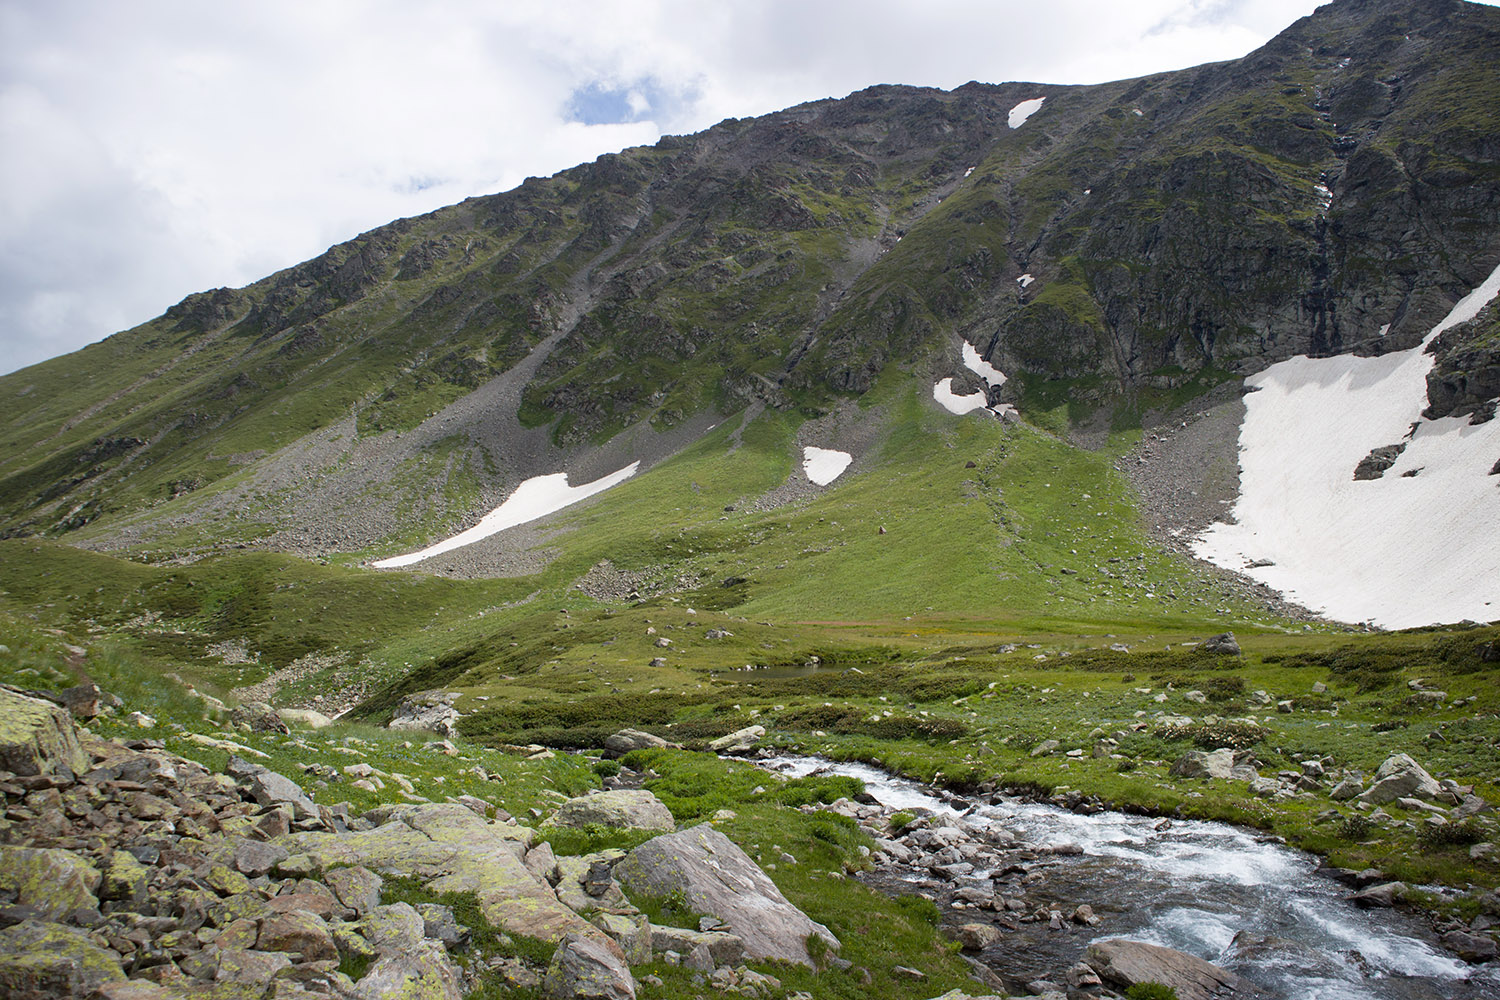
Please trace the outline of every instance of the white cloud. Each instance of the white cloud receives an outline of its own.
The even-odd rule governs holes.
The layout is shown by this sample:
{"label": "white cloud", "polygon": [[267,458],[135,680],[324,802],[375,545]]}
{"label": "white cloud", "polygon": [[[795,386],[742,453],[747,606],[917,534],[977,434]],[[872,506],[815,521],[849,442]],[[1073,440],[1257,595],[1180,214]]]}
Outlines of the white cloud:
{"label": "white cloud", "polygon": [[[142,0],[129,4],[0,0],[0,371],[69,350],[157,314],[192,290],[249,282],[386,221],[508,187],[630,145],[885,82],[955,87],[971,79],[1096,82],[1241,55],[1313,7],[1314,0],[1155,0],[1104,6],[1082,0],[1059,0],[1042,8],[1017,2],[853,0],[808,4],[800,0],[648,0],[627,5],[561,0],[526,2],[339,0],[205,4],[190,0]],[[592,117],[579,114],[580,95],[592,95]]]}

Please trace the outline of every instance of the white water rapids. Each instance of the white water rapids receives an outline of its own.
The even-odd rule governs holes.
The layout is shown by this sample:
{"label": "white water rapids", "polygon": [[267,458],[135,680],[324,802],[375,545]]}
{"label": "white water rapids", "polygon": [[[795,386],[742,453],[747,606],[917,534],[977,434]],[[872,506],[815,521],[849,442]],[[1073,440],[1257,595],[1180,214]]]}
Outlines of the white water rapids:
{"label": "white water rapids", "polygon": [[[991,823],[1013,833],[1031,850],[1075,844],[1083,854],[1048,856],[1029,864],[1046,875],[1046,891],[1070,906],[1085,902],[1104,918],[1098,929],[1081,933],[1100,938],[1123,937],[1181,950],[1234,971],[1275,996],[1295,1000],[1366,1000],[1371,997],[1410,1000],[1500,997],[1500,971],[1491,966],[1472,967],[1429,942],[1430,934],[1418,921],[1391,910],[1361,910],[1345,900],[1352,890],[1317,872],[1317,859],[1250,831],[1215,822],[1174,820],[1159,831],[1160,819],[1107,812],[1086,816],[1051,806],[1008,799],[961,813],[926,787],[865,765],[785,756],[760,763],[780,773],[799,777],[816,771],[854,776],[888,810],[923,810],[954,817],[977,829]],[[1059,975],[1074,959],[1061,935],[1078,935],[1080,930],[1048,931],[1045,924],[1022,925],[1028,941],[1007,934],[998,948],[1008,957],[1043,951]],[[1081,953],[1085,941],[1075,941],[1071,953]],[[996,971],[1013,975],[1000,961]]]}

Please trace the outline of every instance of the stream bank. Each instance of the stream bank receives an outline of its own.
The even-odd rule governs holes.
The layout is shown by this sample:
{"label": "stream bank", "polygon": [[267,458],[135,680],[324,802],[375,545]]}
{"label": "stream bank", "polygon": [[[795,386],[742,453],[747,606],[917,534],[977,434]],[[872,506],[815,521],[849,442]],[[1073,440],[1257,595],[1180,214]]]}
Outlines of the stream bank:
{"label": "stream bank", "polygon": [[[833,808],[884,834],[861,881],[890,894],[921,895],[933,900],[968,952],[1001,978],[1010,993],[1089,992],[1081,962],[1090,943],[1123,937],[1182,951],[1243,976],[1270,997],[1340,1000],[1471,1000],[1500,997],[1500,971],[1494,962],[1473,966],[1445,950],[1424,920],[1394,909],[1362,909],[1349,899],[1352,890],[1319,869],[1318,859],[1256,832],[1212,822],[1164,819],[1104,811],[1086,814],[1000,795],[969,800],[889,775],[873,767],[795,756],[759,760],[760,765],[790,776],[835,772],[865,781],[866,803],[840,802]],[[896,838],[887,833],[891,817],[902,811],[916,816]]]}

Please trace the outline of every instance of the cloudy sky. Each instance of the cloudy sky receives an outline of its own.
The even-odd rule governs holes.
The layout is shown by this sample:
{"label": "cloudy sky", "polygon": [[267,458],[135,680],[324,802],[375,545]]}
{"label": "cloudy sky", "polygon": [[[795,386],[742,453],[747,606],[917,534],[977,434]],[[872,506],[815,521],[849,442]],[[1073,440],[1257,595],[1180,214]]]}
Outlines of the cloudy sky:
{"label": "cloudy sky", "polygon": [[131,0],[0,0],[0,373],[15,370],[145,321],[196,289],[243,285],[380,224],[543,176],[609,151],[885,82],[954,87],[968,81],[1098,82],[1241,56],[1313,8],[1315,0],[1049,0],[1039,3],[1004,0],[425,0]]}

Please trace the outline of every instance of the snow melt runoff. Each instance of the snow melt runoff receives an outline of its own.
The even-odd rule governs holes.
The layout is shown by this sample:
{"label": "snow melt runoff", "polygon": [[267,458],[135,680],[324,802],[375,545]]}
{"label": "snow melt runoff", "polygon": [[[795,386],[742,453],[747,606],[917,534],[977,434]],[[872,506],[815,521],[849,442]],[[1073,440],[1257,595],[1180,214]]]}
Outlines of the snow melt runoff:
{"label": "snow melt runoff", "polygon": [[[1253,388],[1240,434],[1241,494],[1232,511],[1234,523],[1212,525],[1193,545],[1199,557],[1246,573],[1333,619],[1399,628],[1466,619],[1485,621],[1500,618],[1500,477],[1488,474],[1500,456],[1500,419],[1472,426],[1467,416],[1425,420],[1419,415],[1426,404],[1426,376],[1436,361],[1424,349],[1440,332],[1475,317],[1500,291],[1499,266],[1482,285],[1459,302],[1416,348],[1377,357],[1290,358],[1247,380]],[[1404,443],[1404,451],[1380,478],[1355,481],[1353,470],[1374,448]]]}
{"label": "snow melt runoff", "polygon": [[620,470],[589,483],[574,487],[568,485],[568,473],[558,473],[531,478],[522,482],[502,504],[483,517],[476,525],[449,538],[416,552],[377,561],[372,564],[375,568],[394,568],[406,566],[465,546],[509,528],[546,516],[620,483],[634,475],[641,463],[634,462]]}

